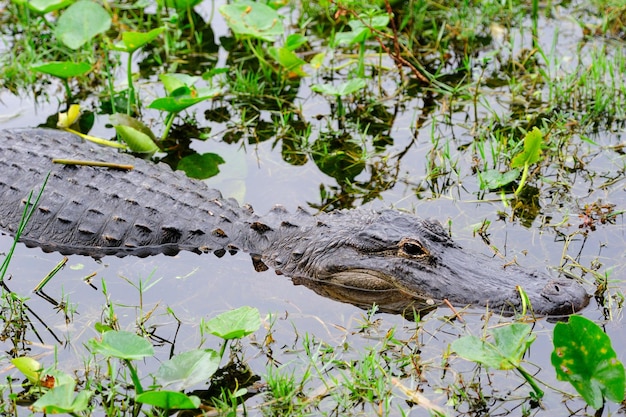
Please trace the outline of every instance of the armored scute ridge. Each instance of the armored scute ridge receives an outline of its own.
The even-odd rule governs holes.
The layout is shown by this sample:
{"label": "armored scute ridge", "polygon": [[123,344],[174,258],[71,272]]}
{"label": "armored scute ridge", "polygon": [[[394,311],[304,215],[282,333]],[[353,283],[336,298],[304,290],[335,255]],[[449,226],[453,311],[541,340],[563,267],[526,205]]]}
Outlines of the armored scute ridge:
{"label": "armored scute ridge", "polygon": [[[570,314],[586,306],[589,297],[582,286],[570,279],[551,279],[548,275],[513,266],[504,268],[501,261],[464,250],[452,240],[438,222],[390,210],[375,212],[357,209],[313,216],[303,210],[290,213],[278,206],[262,217],[231,199],[224,199],[219,192],[162,164],[156,164],[85,142],[75,135],[50,129],[0,131],[0,228],[11,233],[17,230],[29,193],[37,195],[49,173],[42,197],[20,239],[27,245],[68,254],[80,254],[94,257],[135,255],[146,256],[161,253],[172,255],[184,250],[200,253],[212,252],[219,256],[229,252],[245,251],[251,255],[257,270],[271,268],[300,282],[334,283],[357,292],[380,292],[397,291],[421,301],[438,303],[445,299],[459,306],[472,305],[488,306],[497,311],[514,311],[522,305],[516,287],[521,286],[528,295],[536,313],[548,315]],[[52,162],[53,158],[109,162],[134,165],[134,170],[124,171],[87,166],[59,165]]]}

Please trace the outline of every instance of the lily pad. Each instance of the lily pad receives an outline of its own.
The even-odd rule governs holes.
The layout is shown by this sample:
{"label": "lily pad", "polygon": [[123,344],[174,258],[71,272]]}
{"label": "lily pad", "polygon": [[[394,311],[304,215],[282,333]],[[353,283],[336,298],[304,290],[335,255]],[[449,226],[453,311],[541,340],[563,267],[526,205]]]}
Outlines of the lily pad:
{"label": "lily pad", "polygon": [[154,355],[154,349],[150,341],[133,333],[125,331],[108,331],[102,335],[102,340],[90,339],[87,344],[93,354],[98,353],[106,357],[113,357],[128,360],[134,360],[141,359]]}
{"label": "lily pad", "polygon": [[523,355],[536,338],[532,333],[529,325],[521,323],[513,323],[513,324],[495,329],[491,331],[493,342],[489,342],[474,336],[466,336],[458,339],[452,343],[451,347],[457,354],[465,359],[482,364],[492,369],[509,370],[519,367]]}
{"label": "lily pad", "polygon": [[206,331],[225,340],[235,339],[244,337],[256,331],[260,327],[261,323],[259,311],[255,308],[244,306],[221,314],[206,322],[205,325]]}
{"label": "lily pad", "polygon": [[552,354],[551,359],[559,380],[569,381],[576,390],[592,408],[598,409],[602,407],[605,398],[618,403],[623,402],[625,395],[625,373],[623,364],[619,361],[608,337],[597,324],[582,316],[570,316],[568,323],[558,322],[554,328],[553,341],[555,349]]}
{"label": "lily pad", "polygon": [[187,389],[197,384],[204,383],[215,373],[219,366],[220,360],[219,355],[214,351],[209,349],[207,350],[194,350],[182,353],[175,356],[171,359],[162,363],[157,372],[156,377],[157,382],[165,388],[175,391],[179,391]]}
{"label": "lily pad", "polygon": [[219,173],[219,169],[218,165],[225,163],[224,159],[220,155],[213,153],[196,154],[198,153],[183,157],[177,165],[177,169],[185,172],[187,176],[197,179],[206,179],[216,175]]}
{"label": "lily pad", "polygon": [[241,36],[248,36],[270,42],[275,41],[278,36],[282,36],[285,30],[282,21],[282,17],[277,11],[262,3],[249,1],[242,1],[231,4],[227,4],[220,7],[219,10],[228,25],[235,34]]}
{"label": "lily pad", "polygon": [[56,29],[56,36],[68,47],[76,50],[89,41],[97,35],[106,31],[111,27],[111,18],[108,12],[101,6],[95,2],[87,0],[81,0],[68,7],[62,15],[58,18]]}

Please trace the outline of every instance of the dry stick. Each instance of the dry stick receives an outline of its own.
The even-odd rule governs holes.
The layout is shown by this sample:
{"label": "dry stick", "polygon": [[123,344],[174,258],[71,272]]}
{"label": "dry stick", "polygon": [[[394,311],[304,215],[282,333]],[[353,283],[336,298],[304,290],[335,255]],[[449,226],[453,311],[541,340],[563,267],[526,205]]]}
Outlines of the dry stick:
{"label": "dry stick", "polygon": [[95,161],[73,160],[69,159],[53,159],[52,162],[54,163],[66,165],[76,165],[87,166],[102,167],[121,170],[134,170],[134,165],[111,163],[107,162]]}

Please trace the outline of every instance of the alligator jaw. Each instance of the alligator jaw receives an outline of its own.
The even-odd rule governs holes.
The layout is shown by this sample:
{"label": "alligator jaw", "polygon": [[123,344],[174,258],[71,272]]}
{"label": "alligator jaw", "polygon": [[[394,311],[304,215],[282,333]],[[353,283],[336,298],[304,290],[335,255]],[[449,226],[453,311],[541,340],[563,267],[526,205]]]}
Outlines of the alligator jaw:
{"label": "alligator jaw", "polygon": [[[276,244],[263,256],[270,266],[278,266],[275,259],[281,258],[279,269],[287,276],[327,281],[346,287],[387,289],[394,287],[414,297],[419,302],[440,304],[444,299],[457,306],[487,306],[494,311],[506,313],[522,312],[523,305],[520,289],[527,295],[535,314],[553,316],[568,315],[580,310],[588,304],[589,298],[583,286],[568,278],[552,278],[546,274],[513,265],[506,266],[504,260],[475,253],[456,244],[438,222],[393,211],[384,211],[379,213],[355,210],[319,216],[325,227],[317,225],[299,231],[299,236],[306,235],[305,239],[295,239],[288,245]],[[289,246],[295,255],[290,255],[279,248]],[[329,230],[342,230],[338,234],[329,233]]]}
{"label": "alligator jaw", "polygon": [[[426,267],[406,259],[385,260],[380,262],[381,268],[376,268],[376,257],[365,260],[354,259],[353,268],[348,267],[339,271],[335,271],[323,278],[337,284],[359,288],[368,287],[389,288],[394,286],[425,305],[440,304],[444,299],[457,306],[486,306],[495,311],[503,313],[520,313],[522,309],[521,290],[527,295],[534,313],[543,316],[562,316],[574,313],[585,307],[589,301],[589,297],[583,286],[569,278],[552,278],[546,274],[513,265],[505,268],[503,260],[469,252],[458,247],[454,247],[442,252],[443,255]],[[370,264],[372,269],[355,266],[361,262]]]}

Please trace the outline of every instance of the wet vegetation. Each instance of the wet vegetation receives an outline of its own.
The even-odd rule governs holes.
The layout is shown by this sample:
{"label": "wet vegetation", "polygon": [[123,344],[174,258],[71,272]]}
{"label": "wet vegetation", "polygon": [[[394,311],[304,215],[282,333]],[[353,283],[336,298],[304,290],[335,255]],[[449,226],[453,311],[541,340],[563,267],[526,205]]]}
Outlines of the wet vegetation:
{"label": "wet vegetation", "polygon": [[[211,315],[201,310],[193,320],[180,319],[178,308],[145,302],[146,292],[165,283],[149,279],[124,279],[137,298],[130,305],[115,301],[106,279],[84,279],[99,292],[99,316],[86,331],[64,331],[64,337],[32,310],[30,294],[12,290],[11,249],[3,257],[0,308],[0,414],[25,416],[29,411],[78,415],[167,415],[172,412],[218,415],[612,415],[624,412],[624,351],[625,335],[622,324],[624,256],[624,129],[626,121],[626,5],[616,0],[582,2],[464,1],[243,1],[175,0],[102,2],[93,0],[0,0],[0,84],[3,98],[29,96],[34,109],[53,102],[55,107],[43,125],[116,141],[116,145],[182,170],[194,178],[218,177],[229,159],[214,148],[270,149],[272,161],[312,176],[317,194],[308,194],[298,203],[320,212],[369,204],[441,215],[441,207],[463,204],[462,214],[444,210],[442,220],[451,233],[470,230],[485,249],[512,262],[524,256],[529,243],[508,243],[506,238],[542,241],[533,251],[543,252],[554,271],[585,283],[595,302],[580,315],[558,323],[532,316],[532,305],[519,317],[502,317],[487,310],[408,312],[402,317],[379,314],[377,304],[358,314],[359,321],[325,322],[317,335],[287,313],[248,307]],[[68,330],[82,301],[65,294],[52,299],[44,291],[61,267],[33,282],[34,293],[48,300]],[[15,117],[23,127],[35,122],[4,107],[2,119]],[[166,338],[158,328],[166,323],[173,331]],[[78,361],[63,353],[78,350]],[[189,338],[176,344],[179,331]]]}

